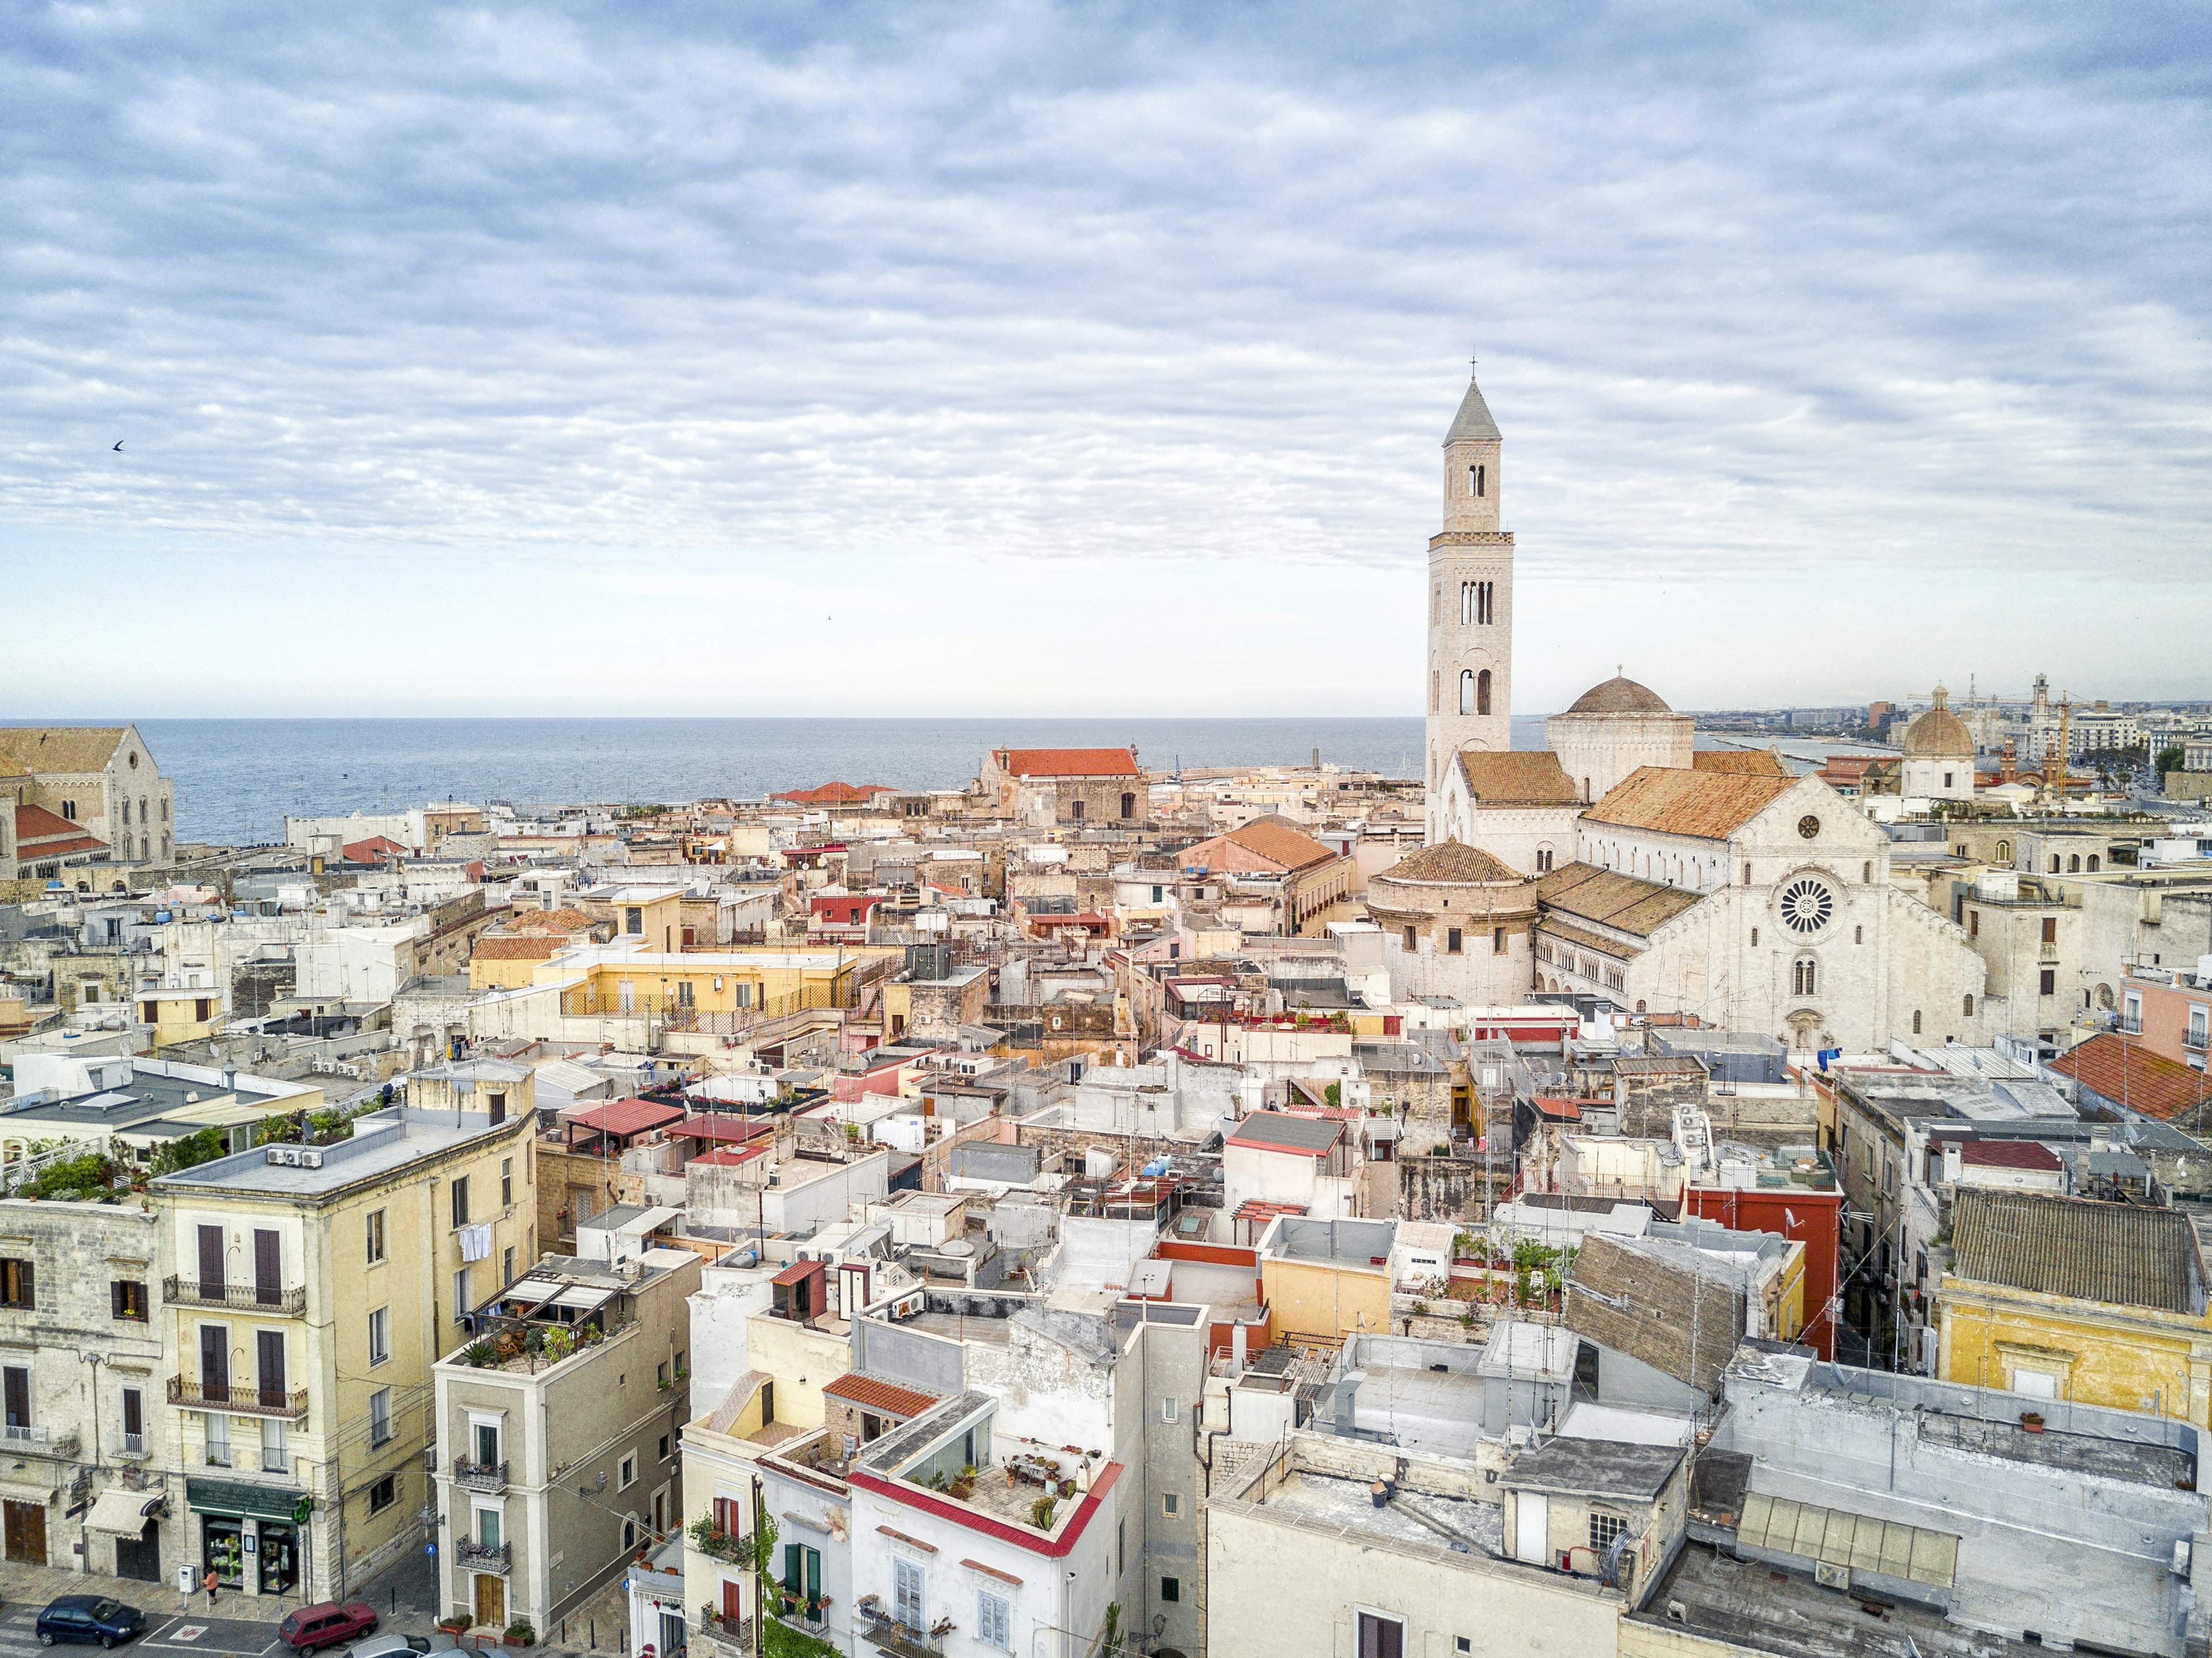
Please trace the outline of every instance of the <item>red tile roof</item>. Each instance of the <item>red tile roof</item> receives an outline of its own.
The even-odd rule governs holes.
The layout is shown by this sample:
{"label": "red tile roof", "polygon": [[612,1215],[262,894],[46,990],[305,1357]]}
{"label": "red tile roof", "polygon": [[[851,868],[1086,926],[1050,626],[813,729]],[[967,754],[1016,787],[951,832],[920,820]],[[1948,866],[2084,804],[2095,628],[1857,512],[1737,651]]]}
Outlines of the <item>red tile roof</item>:
{"label": "red tile roof", "polygon": [[570,945],[566,935],[545,933],[528,936],[484,936],[478,938],[471,952],[474,960],[545,960]]}
{"label": "red tile roof", "polygon": [[36,805],[26,803],[15,805],[15,835],[19,843],[40,842],[38,853],[44,856],[98,848],[106,844],[91,835],[80,824]]}
{"label": "red tile roof", "polygon": [[783,1268],[772,1278],[771,1283],[775,1285],[789,1287],[804,1282],[815,1276],[825,1272],[821,1262],[811,1260],[800,1260]]}
{"label": "red tile roof", "polygon": [[2169,1120],[2212,1100],[2212,1087],[2202,1073],[2150,1051],[2117,1033],[2100,1033],[2051,1062],[2051,1069],[2074,1078],[2105,1098],[2155,1119]]}
{"label": "red tile roof", "polygon": [[994,751],[994,759],[1009,775],[1040,777],[1086,776],[1135,776],[1139,770],[1134,757],[1127,749],[1069,749],[1005,750]]}
{"label": "red tile roof", "polygon": [[1632,773],[1583,815],[1585,823],[1615,825],[1694,838],[1724,839],[1795,786],[1794,778],[1753,776],[1644,766]]}
{"label": "red tile roof", "polygon": [[357,841],[345,844],[341,847],[342,855],[346,861],[356,863],[374,863],[393,855],[406,856],[410,848],[385,836],[376,835]]}
{"label": "red tile roof", "polygon": [[563,1115],[562,1121],[606,1133],[618,1135],[637,1133],[681,1121],[687,1115],[684,1108],[630,1096],[599,1106]]}
{"label": "red tile roof", "polygon": [[735,1167],[766,1155],[771,1148],[764,1144],[740,1147],[721,1148],[690,1158],[687,1167],[695,1164],[719,1167]]}
{"label": "red tile roof", "polygon": [[2045,1145],[2032,1141],[1976,1141],[1965,1142],[1961,1148],[1961,1162],[1969,1165],[2053,1172],[2063,1170],[2063,1162]]}
{"label": "red tile roof", "polygon": [[770,797],[773,800],[806,805],[864,805],[878,793],[896,792],[885,785],[854,786],[836,780],[813,788],[779,792]]}
{"label": "red tile roof", "polygon": [[823,1385],[823,1393],[848,1400],[866,1407],[912,1418],[938,1404],[939,1396],[896,1385],[858,1373],[848,1372]]}

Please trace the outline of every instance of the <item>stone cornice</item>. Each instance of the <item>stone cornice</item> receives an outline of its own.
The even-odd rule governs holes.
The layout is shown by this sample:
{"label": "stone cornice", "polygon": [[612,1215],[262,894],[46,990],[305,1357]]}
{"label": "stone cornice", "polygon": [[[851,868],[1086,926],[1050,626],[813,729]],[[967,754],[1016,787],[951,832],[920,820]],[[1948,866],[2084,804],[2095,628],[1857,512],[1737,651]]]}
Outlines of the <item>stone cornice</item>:
{"label": "stone cornice", "polygon": [[1448,546],[1476,546],[1511,548],[1514,544],[1514,531],[1447,531],[1433,536],[1428,544],[1431,550]]}

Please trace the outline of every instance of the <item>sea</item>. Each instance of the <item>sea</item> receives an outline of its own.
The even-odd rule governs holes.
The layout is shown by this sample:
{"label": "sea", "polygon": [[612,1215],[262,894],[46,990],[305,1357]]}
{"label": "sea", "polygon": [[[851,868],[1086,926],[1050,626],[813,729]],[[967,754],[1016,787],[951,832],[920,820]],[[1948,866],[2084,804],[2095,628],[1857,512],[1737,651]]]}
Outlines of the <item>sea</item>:
{"label": "sea", "polygon": [[[991,747],[1131,746],[1151,768],[1322,763],[1411,778],[1421,772],[1424,721],[1413,716],[1309,719],[1116,718],[1026,719],[461,718],[135,720],[162,773],[174,782],[179,840],[239,845],[281,842],[283,817],[394,811],[441,798],[532,805],[585,802],[682,803],[702,798],[751,798],[833,780],[920,789],[964,787]],[[1516,748],[1544,747],[1543,715],[1512,719]],[[1784,744],[1810,756],[1848,744]],[[1698,736],[1701,747],[1739,740]],[[114,717],[53,723],[121,723]]]}

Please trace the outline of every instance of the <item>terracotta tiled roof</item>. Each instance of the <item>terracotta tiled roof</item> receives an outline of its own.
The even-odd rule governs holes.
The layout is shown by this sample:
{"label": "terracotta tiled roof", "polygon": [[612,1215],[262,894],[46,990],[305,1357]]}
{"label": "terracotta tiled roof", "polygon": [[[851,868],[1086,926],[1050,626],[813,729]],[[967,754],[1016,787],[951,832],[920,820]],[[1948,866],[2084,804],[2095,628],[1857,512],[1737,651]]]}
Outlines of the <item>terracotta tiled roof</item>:
{"label": "terracotta tiled roof", "polygon": [[0,750],[34,774],[76,774],[99,772],[106,767],[126,733],[127,727],[0,727]]}
{"label": "terracotta tiled roof", "polygon": [[526,936],[482,936],[477,939],[471,952],[472,960],[545,960],[568,946],[566,937],[550,933]]}
{"label": "terracotta tiled roof", "polygon": [[1778,752],[1771,749],[1761,750],[1695,750],[1692,755],[1692,769],[1702,772],[1728,774],[1787,778],[1793,775]]}
{"label": "terracotta tiled roof", "polygon": [[823,1385],[823,1393],[853,1401],[865,1408],[913,1418],[937,1405],[939,1396],[900,1386],[855,1372],[848,1372]]}
{"label": "terracotta tiled roof", "polygon": [[1458,762],[1470,794],[1479,805],[1577,805],[1579,797],[1555,754],[1549,750],[1467,750],[1459,754]]}
{"label": "terracotta tiled roof", "polygon": [[1136,776],[1139,769],[1133,756],[1127,749],[1070,749],[1004,750],[994,751],[994,760],[1009,775],[1034,777]]}
{"label": "terracotta tiled roof", "polygon": [[1961,1162],[1967,1165],[2051,1172],[2063,1170],[2063,1163],[2047,1146],[2035,1141],[1966,1141],[1961,1146]]}
{"label": "terracotta tiled roof", "polygon": [[[40,853],[50,855],[61,851],[96,847],[105,844],[85,830],[82,825],[35,804],[18,804],[15,809],[15,836],[19,843],[39,842]],[[83,847],[51,844],[61,841],[82,841]]]}
{"label": "terracotta tiled roof", "polygon": [[1473,884],[1518,883],[1525,878],[1486,851],[1451,840],[1413,853],[1382,872],[1379,878],[1397,881],[1417,881]]}
{"label": "terracotta tiled roof", "polygon": [[1723,840],[1794,786],[1795,779],[1720,774],[1691,769],[1642,766],[1583,815],[1584,823],[1621,826],[1691,837]]}
{"label": "terracotta tiled roof", "polygon": [[2051,1069],[2078,1080],[2083,1086],[2128,1108],[2160,1120],[2172,1119],[2212,1101],[2212,1087],[2203,1074],[2148,1050],[2114,1032],[2099,1033],[2051,1062]]}
{"label": "terracotta tiled roof", "polygon": [[1337,855],[1329,847],[1309,836],[1280,818],[1270,816],[1256,819],[1229,832],[1224,838],[1231,839],[1286,869],[1294,871],[1329,860]]}
{"label": "terracotta tiled roof", "polygon": [[775,800],[808,805],[859,805],[866,803],[876,793],[890,792],[885,785],[855,786],[834,780],[812,788],[781,792],[770,796]]}
{"label": "terracotta tiled roof", "polygon": [[1699,894],[1575,862],[1537,878],[1537,895],[1548,919],[1553,912],[1607,926],[1642,937],[1700,902]]}
{"label": "terracotta tiled roof", "polygon": [[1650,689],[1620,675],[1589,689],[1566,712],[1570,714],[1662,714],[1673,712],[1666,702]]}
{"label": "terracotta tiled roof", "polygon": [[589,930],[595,923],[593,918],[580,910],[566,907],[552,910],[529,910],[520,912],[507,925],[512,932],[545,932],[568,933]]}
{"label": "terracotta tiled roof", "polygon": [[2180,1212],[2047,1194],[1967,1187],[1954,1199],[1953,1226],[1954,1274],[1961,1278],[2079,1300],[2191,1313],[2202,1309],[2201,1269],[2192,1227]]}
{"label": "terracotta tiled roof", "polygon": [[386,837],[380,835],[343,845],[340,853],[347,862],[368,863],[377,862],[393,855],[406,856],[410,849]]}

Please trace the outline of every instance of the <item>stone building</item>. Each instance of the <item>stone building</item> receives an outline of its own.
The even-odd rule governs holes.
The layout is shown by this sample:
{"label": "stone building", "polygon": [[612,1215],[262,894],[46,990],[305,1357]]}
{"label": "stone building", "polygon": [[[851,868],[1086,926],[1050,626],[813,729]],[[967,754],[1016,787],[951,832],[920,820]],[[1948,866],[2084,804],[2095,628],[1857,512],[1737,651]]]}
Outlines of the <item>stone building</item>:
{"label": "stone building", "polygon": [[1393,1001],[1402,1002],[1425,997],[1450,997],[1478,1008],[1518,1005],[1533,982],[1533,936],[1538,913],[1536,884],[1484,850],[1449,841],[1412,854],[1369,883],[1367,914],[1382,930]]}
{"label": "stone building", "polygon": [[161,775],[143,738],[131,726],[94,727],[39,726],[0,727],[0,759],[14,762],[28,779],[10,790],[23,804],[40,806],[108,845],[113,865],[167,865],[173,859],[172,784]]}
{"label": "stone building", "polygon": [[1089,823],[1140,824],[1149,815],[1147,786],[1133,749],[995,749],[987,755],[979,773],[977,790],[998,811],[1025,826],[1040,828]]}
{"label": "stone building", "polygon": [[1522,875],[1539,876],[1572,859],[1576,842],[1576,822],[1583,800],[1557,755],[1548,751],[1467,750],[1446,768],[1437,839],[1480,847]]}
{"label": "stone building", "polygon": [[1587,690],[1565,714],[1552,716],[1547,722],[1547,741],[1583,804],[1595,803],[1639,767],[1649,765],[1677,768],[1692,768],[1693,722],[1689,716],[1674,714],[1656,693],[1632,680],[1618,676]]}
{"label": "stone building", "polygon": [[1431,841],[1443,838],[1439,808],[1445,770],[1455,756],[1468,750],[1510,750],[1511,626],[1514,539],[1501,528],[1502,435],[1473,377],[1444,440],[1443,527],[1430,540],[1425,784],[1429,799],[1428,834]]}
{"label": "stone building", "polygon": [[1904,796],[1932,799],[1972,800],[1975,792],[1974,740],[1964,722],[1948,709],[1947,689],[1939,684],[1933,692],[1931,707],[1913,720],[1907,728],[1902,746],[1901,792]]}
{"label": "stone building", "polygon": [[[118,1203],[19,1199],[0,1201],[0,1382],[4,1382],[6,1443],[13,1466],[0,1485],[7,1560],[159,1582],[183,1547],[176,1524],[165,1527],[151,1514],[170,1493],[173,1441],[157,1391],[162,1361],[157,1217],[127,1193]],[[72,1555],[73,1510],[91,1503],[84,1552]]]}

